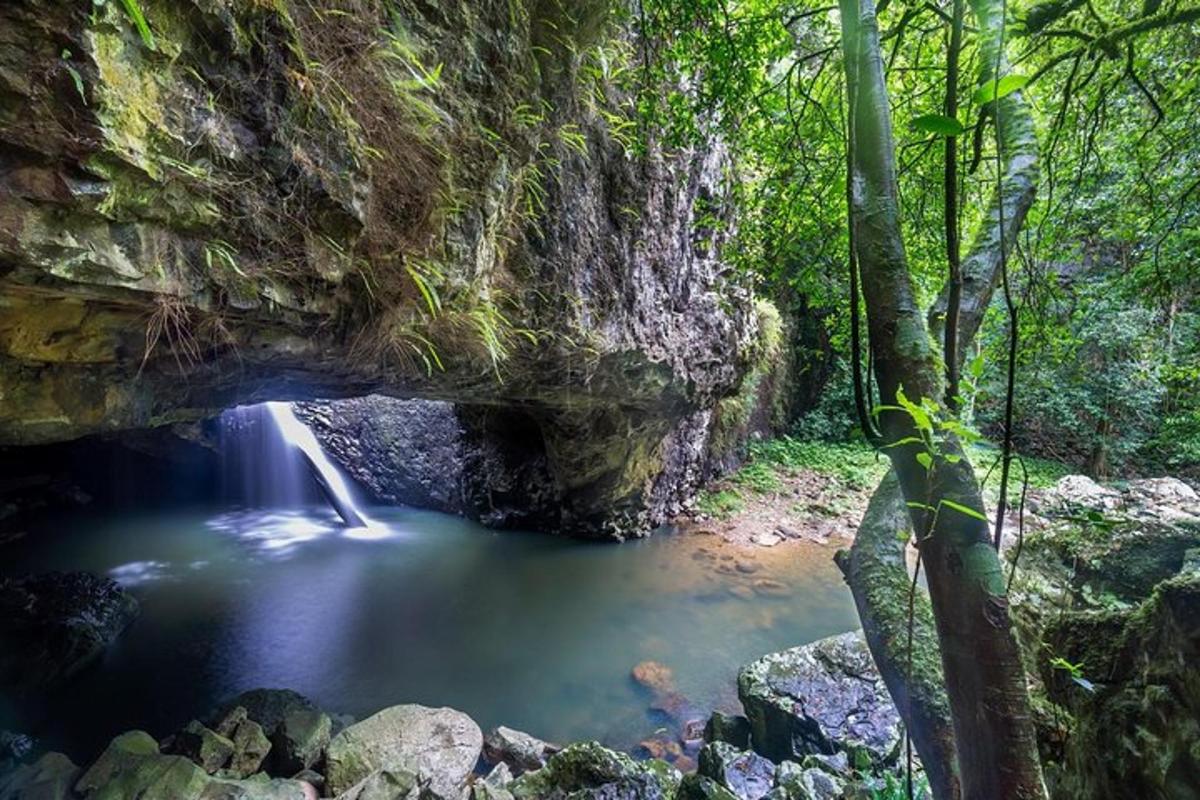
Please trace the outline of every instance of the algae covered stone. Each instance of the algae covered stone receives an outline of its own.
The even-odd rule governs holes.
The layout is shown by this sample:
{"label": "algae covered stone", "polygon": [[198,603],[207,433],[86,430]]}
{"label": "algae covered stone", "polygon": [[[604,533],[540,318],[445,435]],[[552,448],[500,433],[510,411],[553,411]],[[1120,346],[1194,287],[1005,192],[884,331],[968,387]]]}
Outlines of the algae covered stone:
{"label": "algae covered stone", "polygon": [[509,785],[508,789],[517,800],[550,800],[569,797],[573,800],[663,800],[676,796],[681,780],[681,774],[667,763],[653,759],[639,763],[627,755],[610,750],[595,742],[571,744],[552,757],[542,769],[526,774]]}
{"label": "algae covered stone", "polygon": [[319,760],[331,741],[332,720],[328,715],[316,709],[296,708],[287,714],[275,729],[272,740],[274,750],[273,759],[276,769],[281,773],[290,775],[313,767]]}
{"label": "algae covered stone", "polygon": [[412,772],[428,783],[430,791],[441,798],[456,798],[473,770],[482,750],[483,736],[477,724],[467,715],[449,708],[433,708],[410,704],[391,707],[347,728],[333,738],[328,748],[326,774],[330,791],[335,794],[345,792],[377,770]]}
{"label": "algae covered stone", "polygon": [[851,632],[763,657],[742,669],[738,679],[739,695],[751,725],[752,749],[774,761],[799,760],[808,754],[832,754],[844,750],[856,768],[879,768],[892,764],[898,755],[901,738],[901,721],[867,648],[861,632]]}

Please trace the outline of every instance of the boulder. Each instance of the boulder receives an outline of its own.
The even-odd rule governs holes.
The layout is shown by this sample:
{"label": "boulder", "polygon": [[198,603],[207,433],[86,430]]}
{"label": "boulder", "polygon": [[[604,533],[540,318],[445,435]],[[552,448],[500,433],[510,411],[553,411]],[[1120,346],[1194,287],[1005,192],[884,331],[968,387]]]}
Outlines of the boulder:
{"label": "boulder", "polygon": [[198,721],[193,720],[173,738],[170,750],[174,753],[185,756],[210,774],[214,774],[225,767],[235,752],[235,745],[231,740],[206,727]]}
{"label": "boulder", "polygon": [[750,745],[750,723],[746,717],[739,715],[729,715],[719,711],[714,711],[705,725],[703,734],[704,742],[725,742],[739,749],[748,749]]}
{"label": "boulder", "polygon": [[472,784],[469,794],[469,800],[512,800],[512,795],[506,787],[515,779],[507,764],[502,762],[497,764],[486,776]]}
{"label": "boulder", "polygon": [[478,725],[465,714],[448,708],[430,708],[418,705],[398,705],[384,710],[347,728],[333,738],[328,748],[325,771],[329,790],[334,793],[345,792],[377,770],[414,772],[422,781],[427,781],[433,794],[442,798],[456,798],[474,768],[482,750],[483,737]]}
{"label": "boulder", "polygon": [[328,715],[316,709],[296,708],[287,714],[275,729],[271,739],[273,750],[272,760],[277,773],[289,775],[314,767],[321,759],[331,740],[332,721]]}
{"label": "boulder", "polygon": [[0,686],[24,688],[49,686],[65,681],[96,660],[137,615],[138,602],[111,579],[81,572],[62,573],[56,572],[19,578],[0,578]]}
{"label": "boulder", "polygon": [[272,749],[272,744],[259,724],[253,720],[245,719],[235,728],[230,739],[235,747],[227,768],[236,778],[245,778],[260,771]]}
{"label": "boulder", "polygon": [[336,796],[336,800],[417,800],[422,796],[420,783],[416,775],[408,771],[379,769],[373,771],[360,781]]}
{"label": "boulder", "polygon": [[162,754],[156,741],[143,731],[131,731],[115,738],[97,760],[75,784],[75,791],[86,800],[182,800],[194,798],[208,800],[310,800],[305,784],[298,781],[270,779],[261,774],[246,780],[229,780],[213,777],[184,756]]}
{"label": "boulder", "polygon": [[730,791],[740,800],[758,800],[768,794],[774,785],[775,765],[769,760],[753,752],[741,751],[723,742],[714,742],[708,744],[700,751],[698,774],[712,779]]}
{"label": "boulder", "polygon": [[737,800],[737,796],[713,779],[697,773],[690,773],[683,777],[677,796],[678,800]]}
{"label": "boulder", "polygon": [[510,784],[508,789],[517,800],[665,800],[676,795],[681,779],[679,772],[664,762],[655,760],[638,762],[626,755],[612,751],[594,742],[572,743],[550,758],[546,766],[538,771],[527,773]]}
{"label": "boulder", "polygon": [[12,769],[29,758],[33,753],[37,745],[36,739],[28,735],[0,729],[0,775],[6,774]]}
{"label": "boulder", "polygon": [[518,775],[526,771],[540,769],[559,748],[524,732],[501,726],[488,733],[484,740],[483,751],[488,761],[493,764],[507,764]]}
{"label": "boulder", "polygon": [[845,782],[837,776],[831,774],[818,767],[803,767],[793,762],[782,762],[776,770],[776,792],[782,800],[838,800],[843,797],[846,787]]}
{"label": "boulder", "polygon": [[223,705],[214,716],[214,725],[226,719],[239,707],[245,710],[249,718],[259,723],[265,732],[272,733],[290,712],[297,710],[318,710],[316,704],[306,697],[290,689],[257,688],[242,693]]}
{"label": "boulder", "polygon": [[67,800],[72,797],[72,788],[79,774],[79,768],[66,756],[60,753],[51,752],[46,754],[31,764],[18,765],[10,771],[0,771],[0,800]]}
{"label": "boulder", "polygon": [[799,760],[808,754],[846,752],[852,764],[860,768],[880,768],[895,762],[901,741],[900,720],[860,632],[850,632],[764,657],[742,669],[738,678],[739,695],[751,726],[751,744],[756,752],[774,761]]}

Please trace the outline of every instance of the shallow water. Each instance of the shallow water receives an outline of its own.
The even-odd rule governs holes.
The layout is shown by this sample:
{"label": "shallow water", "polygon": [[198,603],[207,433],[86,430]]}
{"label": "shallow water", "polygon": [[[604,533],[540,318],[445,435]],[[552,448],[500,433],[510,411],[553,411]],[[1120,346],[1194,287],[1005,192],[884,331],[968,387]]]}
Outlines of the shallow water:
{"label": "shallow water", "polygon": [[81,760],[91,756],[115,733],[139,727],[161,737],[238,691],[261,686],[294,688],[330,710],[360,717],[402,701],[451,706],[467,712],[485,728],[506,724],[551,740],[596,739],[627,749],[665,723],[649,709],[651,697],[629,677],[632,666],[650,658],[668,665],[696,717],[714,708],[737,709],[735,679],[737,668],[763,654],[856,627],[853,603],[832,561],[833,547],[791,546],[749,551],[726,547],[714,536],[661,534],[619,545],[582,543],[539,534],[494,532],[450,515],[399,508],[373,508],[377,529],[346,533],[327,511],[233,512],[199,510],[59,518],[51,531],[35,532],[8,550],[2,571],[88,570],[108,574],[129,588],[141,602],[142,613],[97,666],[53,695],[0,706],[0,725],[32,733]]}

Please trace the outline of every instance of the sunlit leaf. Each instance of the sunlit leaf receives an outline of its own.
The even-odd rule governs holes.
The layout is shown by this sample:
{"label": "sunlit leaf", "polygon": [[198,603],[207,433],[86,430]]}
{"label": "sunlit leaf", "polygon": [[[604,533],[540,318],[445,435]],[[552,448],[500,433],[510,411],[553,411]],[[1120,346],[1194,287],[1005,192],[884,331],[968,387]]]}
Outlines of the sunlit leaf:
{"label": "sunlit leaf", "polygon": [[970,507],[944,498],[940,503],[951,509],[976,519],[987,522],[987,518],[979,511]]}
{"label": "sunlit leaf", "polygon": [[1030,80],[1028,76],[1013,74],[1002,77],[997,81],[989,81],[980,86],[975,92],[972,97],[973,102],[978,105],[984,105],[1003,98],[1023,88]]}
{"label": "sunlit leaf", "polygon": [[962,133],[965,129],[961,122],[955,118],[941,114],[925,114],[912,119],[911,124],[915,129],[944,136],[956,136]]}

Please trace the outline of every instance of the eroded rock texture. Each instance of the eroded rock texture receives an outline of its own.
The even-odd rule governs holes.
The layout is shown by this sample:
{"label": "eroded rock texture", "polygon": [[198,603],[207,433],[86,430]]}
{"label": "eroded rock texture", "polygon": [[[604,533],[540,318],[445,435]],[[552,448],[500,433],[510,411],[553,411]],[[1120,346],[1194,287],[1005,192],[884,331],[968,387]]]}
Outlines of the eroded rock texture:
{"label": "eroded rock texture", "polygon": [[[518,412],[540,435],[567,529],[619,534],[644,529],[692,477],[715,403],[737,388],[752,349],[754,314],[716,256],[724,234],[710,222],[727,216],[722,148],[663,152],[632,147],[627,97],[614,74],[631,52],[605,2],[350,0],[328,3],[141,0],[149,28],[141,33],[122,5],[18,0],[0,8],[0,444],[31,444],[204,417],[241,402],[387,393]],[[682,480],[657,481],[665,463]]]}

